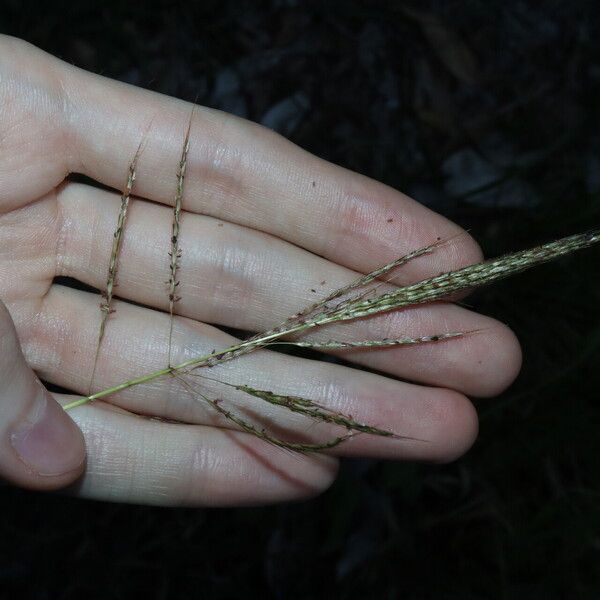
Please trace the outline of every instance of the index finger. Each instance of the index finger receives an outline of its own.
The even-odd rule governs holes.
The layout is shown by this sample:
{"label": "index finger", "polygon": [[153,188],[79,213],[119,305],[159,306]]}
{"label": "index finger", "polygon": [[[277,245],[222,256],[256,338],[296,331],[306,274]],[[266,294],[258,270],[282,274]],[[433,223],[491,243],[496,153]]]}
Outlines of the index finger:
{"label": "index finger", "polygon": [[[367,272],[415,248],[428,245],[439,238],[455,238],[441,250],[407,267],[403,276],[412,279],[479,260],[482,254],[473,239],[466,234],[456,237],[462,230],[455,224],[389,187],[315,157],[268,129],[212,109],[198,107],[193,118],[183,202],[185,210],[212,216],[269,233],[354,270]],[[28,72],[30,89],[54,87],[63,134],[52,137],[47,155],[69,171],[82,173],[108,186],[120,189],[125,181],[128,167],[143,135],[147,135],[137,167],[136,195],[170,205],[174,198],[177,167],[192,108],[191,104],[82,71],[25,44],[14,42],[8,45],[9,65],[13,78]]]}

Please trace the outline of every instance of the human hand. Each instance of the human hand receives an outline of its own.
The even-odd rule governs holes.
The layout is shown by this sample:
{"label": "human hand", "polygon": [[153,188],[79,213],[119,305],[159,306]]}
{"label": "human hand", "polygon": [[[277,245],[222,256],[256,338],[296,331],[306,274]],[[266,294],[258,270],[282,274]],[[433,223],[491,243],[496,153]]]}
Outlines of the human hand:
{"label": "human hand", "polygon": [[[19,40],[0,35],[0,296],[13,318],[25,359],[17,364],[28,384],[21,389],[0,378],[0,432],[4,432],[0,457],[0,474],[11,482],[37,488],[62,487],[80,473],[83,449],[78,431],[70,424],[71,416],[83,431],[87,453],[86,468],[73,491],[86,497],[153,504],[224,504],[263,503],[304,497],[324,490],[335,477],[337,456],[357,456],[395,459],[446,461],[461,455],[472,443],[478,430],[475,410],[465,395],[492,396],[507,386],[519,371],[520,353],[515,337],[503,324],[450,303],[423,305],[350,323],[324,326],[312,339],[371,339],[481,330],[477,334],[414,347],[352,350],[343,357],[382,374],[261,350],[212,369],[224,379],[305,397],[415,440],[358,435],[326,453],[303,455],[282,451],[242,431],[188,394],[176,379],[167,377],[64,413],[51,403],[49,410],[60,437],[48,437],[43,459],[69,469],[66,473],[46,477],[20,462],[10,445],[10,434],[20,427],[38,387],[24,360],[46,381],[86,395],[94,362],[100,317],[99,296],[53,282],[60,275],[103,289],[121,193],[65,180],[70,173],[81,173],[111,189],[121,189],[140,140],[144,139],[120,262],[118,297],[135,302],[115,302],[98,359],[94,385],[98,390],[165,366],[168,354],[169,317],[166,285],[172,209],[178,161],[191,110],[190,104],[80,71]],[[451,222],[386,186],[315,158],[269,130],[214,110],[197,108],[193,117],[181,227],[181,287],[171,349],[175,362],[231,345],[233,338],[208,323],[251,331],[265,330],[357,276],[439,238],[452,239],[433,253],[412,261],[401,270],[396,282],[414,281],[480,260],[478,245]],[[308,426],[305,419],[221,388],[223,398],[256,421],[320,442],[331,437],[331,426]],[[16,373],[17,345],[7,333],[0,371]],[[74,396],[55,394],[57,402],[68,403]],[[10,331],[7,315],[1,332]]]}

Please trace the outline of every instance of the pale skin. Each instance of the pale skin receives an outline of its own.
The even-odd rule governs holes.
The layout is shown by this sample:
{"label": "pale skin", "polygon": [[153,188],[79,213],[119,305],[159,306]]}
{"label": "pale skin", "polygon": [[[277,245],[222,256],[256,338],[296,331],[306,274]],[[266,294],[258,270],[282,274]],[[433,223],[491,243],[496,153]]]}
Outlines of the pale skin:
{"label": "pale skin", "polygon": [[[109,316],[93,382],[95,392],[167,365],[169,353],[168,255],[178,162],[191,111],[190,104],[80,71],[19,40],[0,35],[0,298],[6,306],[0,312],[0,476],[8,482],[33,489],[57,489],[71,485],[69,492],[83,497],[162,505],[226,505],[259,504],[302,498],[324,491],[334,480],[339,456],[355,456],[401,460],[450,461],[469,449],[477,434],[477,415],[467,396],[492,397],[507,387],[519,372],[521,356],[515,336],[505,325],[452,303],[438,303],[324,328],[312,338],[358,340],[478,330],[477,334],[416,346],[340,351],[356,368],[261,350],[211,369],[209,376],[307,398],[416,440],[391,439],[362,434],[325,453],[302,455],[280,449],[239,430],[169,376],[66,412],[60,406],[88,393],[100,321],[100,296],[55,283],[55,276],[71,277],[101,290],[104,286],[120,198],[130,162],[143,139],[115,291],[114,313]],[[481,260],[478,244],[454,224],[390,188],[312,156],[269,130],[221,112],[197,107],[193,118],[181,217],[179,287],[171,350],[173,364],[235,343],[218,325],[255,332],[265,330],[333,290],[411,250],[451,237],[451,242],[403,267],[395,283],[414,281]],[[240,414],[283,435],[320,443],[340,433],[330,425],[317,424],[210,381],[187,379],[202,392],[220,398]],[[47,396],[37,377],[74,392]],[[70,173],[82,173],[109,189],[68,181]],[[41,414],[47,418],[27,430]],[[365,365],[380,374],[360,370]]]}

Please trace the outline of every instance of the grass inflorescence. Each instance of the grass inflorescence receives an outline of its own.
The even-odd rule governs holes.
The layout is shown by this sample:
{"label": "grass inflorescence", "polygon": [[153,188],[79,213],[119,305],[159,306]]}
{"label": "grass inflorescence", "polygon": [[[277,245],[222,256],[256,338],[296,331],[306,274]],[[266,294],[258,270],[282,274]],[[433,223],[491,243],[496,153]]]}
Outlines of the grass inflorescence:
{"label": "grass inflorescence", "polygon": [[100,305],[101,317],[92,372],[89,385],[89,393],[91,393],[94,381],[98,361],[109,315],[113,312],[112,303],[115,288],[121,250],[130,200],[136,178],[137,163],[142,150],[144,140],[142,139],[128,168],[127,180],[122,193],[116,228],[113,234],[112,244],[105,290],[102,294],[102,301]]}
{"label": "grass inflorescence", "polygon": [[169,256],[169,277],[168,284],[169,288],[168,292],[170,323],[168,350],[168,364],[171,365],[172,342],[174,315],[174,306],[181,298],[178,294],[177,288],[179,287],[178,271],[180,266],[181,250],[179,244],[180,224],[185,176],[187,164],[187,159],[190,143],[190,134],[194,112],[192,109],[186,132],[177,174],[177,179],[176,190],[173,209],[173,216]]}
{"label": "grass inflorescence", "polygon": [[[101,320],[89,394],[64,406],[66,410],[163,377],[175,377],[193,397],[205,402],[217,413],[238,428],[276,446],[297,452],[311,452],[330,449],[360,433],[402,439],[412,439],[367,423],[358,422],[351,416],[329,409],[312,399],[222,381],[202,375],[199,371],[236,358],[253,351],[283,344],[316,350],[370,349],[435,343],[472,334],[477,331],[452,331],[423,336],[349,341],[304,341],[290,338],[331,323],[350,321],[442,299],[456,293],[485,285],[600,242],[600,230],[569,236],[546,244],[468,266],[386,291],[381,291],[382,284],[393,281],[392,271],[419,257],[432,253],[449,241],[438,238],[429,245],[406,254],[338,289],[272,328],[226,348],[193,358],[177,365],[172,364],[172,335],[179,282],[178,273],[181,251],[179,243],[183,192],[193,115],[192,111],[185,137],[177,173],[169,256],[169,336],[167,365],[162,369],[136,377],[95,393],[91,392],[101,345],[111,307],[129,201],[136,175],[136,167],[142,143],[130,165],[112,245],[106,289],[101,307]],[[191,375],[205,377],[264,402],[346,431],[320,443],[310,443],[283,439],[247,420],[226,407],[224,399],[207,396],[186,378]]]}

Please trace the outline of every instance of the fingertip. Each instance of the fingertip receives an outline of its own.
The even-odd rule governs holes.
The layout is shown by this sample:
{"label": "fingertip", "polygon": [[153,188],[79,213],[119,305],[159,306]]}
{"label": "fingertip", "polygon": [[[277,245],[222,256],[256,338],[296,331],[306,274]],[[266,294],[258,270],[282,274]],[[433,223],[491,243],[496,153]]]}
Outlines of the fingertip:
{"label": "fingertip", "polygon": [[15,482],[25,487],[43,490],[58,489],[71,483],[81,475],[85,461],[85,445],[82,433],[73,421],[40,384],[40,391],[28,415],[9,432],[9,441],[17,460],[10,474]]}
{"label": "fingertip", "polygon": [[[260,505],[307,500],[323,493],[334,483],[339,470],[339,460],[335,457],[319,453],[299,454],[279,448],[274,448],[269,444],[259,440],[246,440],[245,448],[248,471],[252,476],[250,485],[238,485],[238,493],[232,493],[230,480],[225,486],[221,483],[219,492],[208,500],[208,504],[218,506],[237,505]],[[226,497],[221,493],[227,491]]]}
{"label": "fingertip", "polygon": [[309,457],[311,464],[308,471],[311,483],[310,488],[298,499],[308,499],[319,495],[329,489],[336,479],[339,472],[339,460],[335,457],[322,454],[314,454]]}
{"label": "fingertip", "polygon": [[386,405],[375,399],[372,408],[379,413],[379,421],[371,416],[361,416],[361,420],[372,422],[394,433],[395,437],[382,437],[367,434],[356,437],[340,447],[339,456],[365,456],[394,460],[411,460],[438,463],[446,463],[454,460],[466,453],[476,440],[478,433],[478,415],[473,405],[467,397],[459,392],[446,388],[427,388],[410,384],[402,384],[409,387],[397,397],[392,396],[392,402]]}
{"label": "fingertip", "polygon": [[482,248],[474,237],[467,231],[457,225],[453,224],[451,225],[456,228],[456,234],[450,237],[448,244],[450,251],[451,257],[449,262],[455,266],[452,268],[458,268],[478,263],[484,261],[484,254]]}
{"label": "fingertip", "polygon": [[437,435],[434,453],[431,457],[432,462],[444,464],[455,461],[467,452],[472,446],[477,438],[479,430],[479,423],[477,411],[471,401],[461,393],[451,390],[440,390],[444,397],[442,405],[444,413],[437,421],[439,431]]}
{"label": "fingertip", "polygon": [[[477,355],[475,367],[475,377],[471,377],[472,389],[467,391],[471,396],[482,398],[495,397],[507,389],[516,379],[521,369],[523,359],[521,346],[515,333],[505,324],[495,321],[494,327],[477,341]],[[477,374],[482,372],[483,376],[478,378]]]}
{"label": "fingertip", "polygon": [[416,412],[410,416],[410,426],[405,429],[408,435],[414,436],[415,440],[400,440],[394,444],[396,454],[389,454],[389,458],[416,460],[435,463],[447,463],[455,460],[467,452],[476,440],[479,429],[478,416],[474,406],[466,396],[457,391],[445,388],[430,388],[414,394],[419,406],[415,405]]}
{"label": "fingertip", "polygon": [[509,327],[493,318],[468,311],[464,308],[453,305],[439,304],[429,312],[426,308],[413,310],[413,314],[422,322],[426,324],[426,330],[432,327],[425,319],[434,319],[439,323],[431,331],[445,330],[466,332],[463,336],[454,338],[446,345],[416,347],[408,350],[412,352],[413,360],[411,364],[416,372],[410,376],[416,381],[454,389],[470,397],[487,398],[496,396],[505,390],[514,382],[520,371],[522,363],[522,351],[516,335]]}

